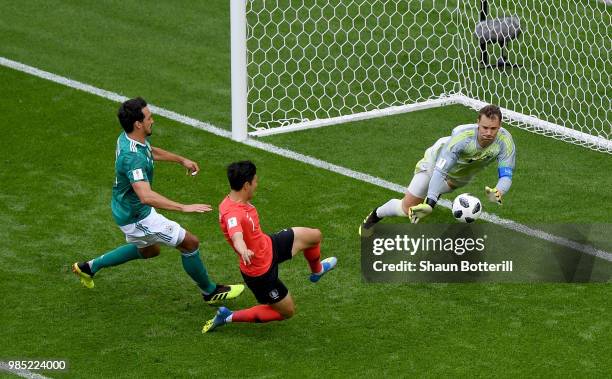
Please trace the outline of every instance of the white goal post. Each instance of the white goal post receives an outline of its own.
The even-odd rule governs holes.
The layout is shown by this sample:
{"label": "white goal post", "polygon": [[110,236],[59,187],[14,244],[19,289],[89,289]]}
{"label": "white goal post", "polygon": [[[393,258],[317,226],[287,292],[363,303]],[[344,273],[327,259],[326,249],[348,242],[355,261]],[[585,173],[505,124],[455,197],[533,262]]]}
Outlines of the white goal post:
{"label": "white goal post", "polygon": [[538,133],[612,154],[610,55],[612,48],[612,7],[596,0],[561,0],[557,1],[523,0],[231,0],[232,135],[235,140],[324,126],[454,104],[459,104],[477,109],[487,102],[501,106],[505,122]]}

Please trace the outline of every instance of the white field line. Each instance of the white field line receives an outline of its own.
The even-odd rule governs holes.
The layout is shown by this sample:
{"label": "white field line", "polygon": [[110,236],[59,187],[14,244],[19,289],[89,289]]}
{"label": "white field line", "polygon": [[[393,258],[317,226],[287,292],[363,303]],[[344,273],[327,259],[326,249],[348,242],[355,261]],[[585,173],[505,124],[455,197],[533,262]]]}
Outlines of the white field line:
{"label": "white field line", "polygon": [[20,377],[31,379],[51,379],[51,378],[38,374],[32,372],[27,370],[23,370],[13,369],[9,368],[7,363],[5,362],[0,362],[0,371],[5,371],[11,373]]}
{"label": "white field line", "polygon": [[[406,187],[376,177],[340,166],[309,156],[254,139],[247,139],[243,144],[330,171],[403,194]],[[525,225],[509,220],[501,218],[493,214],[483,212],[482,219],[508,229],[528,235],[585,253],[612,262],[612,253],[608,252],[536,229],[531,228]],[[119,94],[101,89],[26,65],[0,56],[0,65],[20,71],[79,90],[117,102],[123,102],[129,98]],[[154,113],[164,117],[205,131],[226,138],[231,138],[231,132],[187,116],[150,104],[149,108]],[[438,204],[451,210],[451,203],[443,198]]]}

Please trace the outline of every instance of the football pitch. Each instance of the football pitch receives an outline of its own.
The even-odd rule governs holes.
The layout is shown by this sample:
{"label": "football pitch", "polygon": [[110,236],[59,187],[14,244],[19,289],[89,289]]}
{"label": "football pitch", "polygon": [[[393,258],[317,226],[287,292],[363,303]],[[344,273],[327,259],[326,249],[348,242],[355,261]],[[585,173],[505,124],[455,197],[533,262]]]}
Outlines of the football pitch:
{"label": "football pitch", "polygon": [[[226,164],[247,158],[258,164],[259,188],[254,200],[265,232],[301,225],[320,228],[324,234],[323,255],[339,257],[338,268],[315,285],[309,282],[307,264],[301,256],[280,266],[280,275],[297,302],[297,315],[289,321],[264,324],[234,324],[203,336],[199,330],[216,310],[203,303],[193,283],[182,269],[178,252],[165,247],[156,259],[133,262],[99,272],[94,290],[83,289],[69,269],[73,261],[89,259],[124,243],[124,236],[114,223],[110,211],[116,139],[120,129],[116,119],[118,103],[0,65],[0,165],[0,283],[2,294],[0,359],[66,359],[68,370],[35,372],[48,377],[170,378],[179,377],[542,377],[611,377],[610,284],[368,284],[362,281],[358,227],[364,216],[375,206],[400,193],[224,138],[157,115],[151,143],[197,161],[203,170],[197,177],[187,177],[179,166],[163,163],[156,164],[155,190],[182,203],[203,202],[216,206],[227,193]],[[135,1],[27,1],[19,4],[0,0],[0,56],[129,97],[142,96],[151,103],[229,131],[230,126],[229,9],[227,2],[156,2],[145,6]],[[611,223],[612,184],[610,156],[510,127],[518,151],[515,180],[502,208],[484,203],[487,212],[524,224]],[[265,142],[404,186],[425,149],[457,125],[475,121],[475,112],[459,105],[420,112],[263,138]],[[162,212],[201,238],[202,256],[214,280],[226,283],[242,282],[236,259],[219,230],[217,212],[202,215]],[[492,166],[464,189],[484,199],[482,188],[498,179]],[[439,208],[425,221],[432,224],[454,222],[448,209]],[[243,309],[256,303],[249,290],[227,306]]]}

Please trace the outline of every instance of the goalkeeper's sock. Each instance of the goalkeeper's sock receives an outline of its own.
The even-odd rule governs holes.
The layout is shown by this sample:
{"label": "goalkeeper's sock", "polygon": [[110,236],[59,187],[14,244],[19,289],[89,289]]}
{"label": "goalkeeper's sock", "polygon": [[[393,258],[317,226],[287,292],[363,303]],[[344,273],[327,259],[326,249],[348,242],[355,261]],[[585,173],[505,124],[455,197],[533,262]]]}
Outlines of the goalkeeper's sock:
{"label": "goalkeeper's sock", "polygon": [[228,322],[239,322],[260,323],[264,323],[274,321],[281,321],[285,318],[277,311],[269,305],[258,305],[253,307],[246,309],[234,311],[232,315],[228,316],[225,321]]}
{"label": "goalkeeper's sock", "polygon": [[143,258],[134,244],[126,244],[108,252],[88,262],[92,275],[99,271],[102,268],[114,266],[122,264],[131,260]]}
{"label": "goalkeeper's sock", "polygon": [[376,215],[381,218],[392,216],[407,217],[407,215],[404,211],[402,205],[402,200],[398,199],[392,199],[388,201],[388,202],[377,208]]}
{"label": "goalkeeper's sock", "polygon": [[211,280],[203,263],[200,257],[199,248],[194,251],[189,253],[181,253],[182,264],[184,269],[187,273],[197,284],[203,293],[207,295],[216,290],[216,283]]}
{"label": "goalkeeper's sock", "polygon": [[320,260],[320,244],[317,244],[316,246],[304,249],[303,253],[305,258],[308,262],[310,269],[312,273],[321,273],[323,270]]}

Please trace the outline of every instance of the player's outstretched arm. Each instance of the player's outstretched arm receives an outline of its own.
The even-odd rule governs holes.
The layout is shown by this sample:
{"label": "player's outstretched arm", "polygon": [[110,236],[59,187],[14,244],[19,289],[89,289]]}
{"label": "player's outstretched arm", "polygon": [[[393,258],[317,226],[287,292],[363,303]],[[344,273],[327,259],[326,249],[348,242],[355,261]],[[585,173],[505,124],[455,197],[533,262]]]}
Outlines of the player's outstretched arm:
{"label": "player's outstretched arm", "polygon": [[485,194],[489,201],[502,205],[502,196],[508,192],[512,184],[512,167],[502,167],[498,169],[500,176],[496,186],[492,188],[487,186],[485,188]]}
{"label": "player's outstretched arm", "polygon": [[496,188],[491,188],[487,186],[485,186],[485,194],[488,200],[492,202],[494,202],[500,205],[502,205],[502,192]]}
{"label": "player's outstretched arm", "polygon": [[502,197],[507,194],[512,184],[513,173],[515,165],[516,155],[516,149],[514,143],[510,134],[504,131],[500,135],[499,139],[501,142],[500,146],[501,146],[500,152],[497,158],[498,160],[498,182],[494,188],[485,187],[485,193],[489,201],[502,205]]}
{"label": "player's outstretched arm", "polygon": [[195,212],[202,213],[211,211],[212,207],[207,204],[190,204],[186,205],[171,200],[152,190],[149,183],[145,181],[131,183],[133,188],[142,203],[156,208],[174,211],[189,212]]}
{"label": "player's outstretched arm", "polygon": [[175,162],[180,164],[187,169],[187,174],[196,175],[199,171],[199,167],[197,163],[179,155],[170,152],[157,147],[152,147],[153,156],[154,160],[159,161],[166,161]]}
{"label": "player's outstretched arm", "polygon": [[236,250],[240,255],[245,265],[249,265],[251,262],[249,258],[255,254],[246,246],[246,244],[244,241],[242,232],[237,232],[232,235],[231,240],[232,238],[233,245]]}

